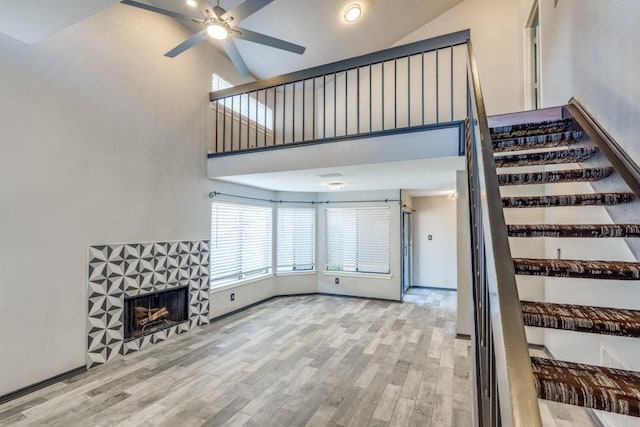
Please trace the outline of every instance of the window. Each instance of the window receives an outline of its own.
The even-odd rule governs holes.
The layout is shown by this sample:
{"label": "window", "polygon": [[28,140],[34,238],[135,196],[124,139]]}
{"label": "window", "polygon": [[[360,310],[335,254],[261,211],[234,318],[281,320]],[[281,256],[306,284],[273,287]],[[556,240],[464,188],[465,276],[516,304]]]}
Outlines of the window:
{"label": "window", "polygon": [[294,208],[282,207],[277,209],[277,272],[313,271],[315,268],[315,235],[316,231],[315,222],[316,212],[315,208]]}
{"label": "window", "polygon": [[[253,96],[250,98],[248,94],[243,94],[232,97],[224,98],[224,107],[227,112],[235,112],[251,122],[269,130],[272,130],[273,117],[272,110],[261,103]],[[217,91],[233,87],[230,83],[221,78],[215,72],[212,76],[212,91]]]}
{"label": "window", "polygon": [[211,287],[271,273],[272,269],[272,207],[213,202],[212,206],[211,239]]}
{"label": "window", "polygon": [[390,274],[390,209],[386,207],[363,207],[359,208],[326,208],[326,271],[335,271],[386,274]]}

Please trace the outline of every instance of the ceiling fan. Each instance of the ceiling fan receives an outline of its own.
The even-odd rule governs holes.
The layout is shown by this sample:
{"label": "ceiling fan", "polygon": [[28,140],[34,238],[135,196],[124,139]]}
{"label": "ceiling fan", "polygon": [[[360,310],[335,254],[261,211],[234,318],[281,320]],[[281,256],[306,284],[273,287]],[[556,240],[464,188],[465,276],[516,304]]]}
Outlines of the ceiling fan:
{"label": "ceiling fan", "polygon": [[182,20],[195,22],[205,28],[167,52],[165,56],[172,58],[206,39],[207,35],[215,39],[220,40],[222,47],[240,74],[248,77],[249,71],[232,38],[236,38],[276,48],[298,54],[303,54],[306,48],[283,40],[236,26],[239,22],[248,17],[273,1],[274,0],[246,0],[228,12],[220,6],[218,0],[215,6],[211,4],[209,0],[200,0],[207,5],[202,11],[203,19],[194,18],[180,13],[132,0],[123,0],[121,3],[161,14]]}

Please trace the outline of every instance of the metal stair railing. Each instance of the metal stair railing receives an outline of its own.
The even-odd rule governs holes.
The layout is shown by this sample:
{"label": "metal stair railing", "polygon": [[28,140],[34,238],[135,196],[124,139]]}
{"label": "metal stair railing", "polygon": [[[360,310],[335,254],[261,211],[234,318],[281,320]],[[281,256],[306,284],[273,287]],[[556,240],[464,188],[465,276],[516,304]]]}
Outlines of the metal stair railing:
{"label": "metal stair railing", "polygon": [[530,427],[542,426],[534,380],[530,360],[513,265],[504,217],[486,112],[471,41],[468,41],[468,114],[469,120],[466,149],[471,239],[471,293],[474,324],[472,328],[472,387],[474,394],[474,422],[476,426],[489,427],[499,426]]}

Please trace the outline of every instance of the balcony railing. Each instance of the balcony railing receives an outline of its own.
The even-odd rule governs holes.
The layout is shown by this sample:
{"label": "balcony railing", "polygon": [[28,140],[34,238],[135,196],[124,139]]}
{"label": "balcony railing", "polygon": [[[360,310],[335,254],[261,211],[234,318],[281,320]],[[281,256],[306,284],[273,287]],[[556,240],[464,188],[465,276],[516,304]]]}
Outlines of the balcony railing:
{"label": "balcony railing", "polygon": [[470,31],[466,30],[309,69],[210,93],[210,99],[216,118],[214,136],[210,149],[210,156],[296,145],[419,131],[440,127],[461,126],[467,113],[466,46]]}

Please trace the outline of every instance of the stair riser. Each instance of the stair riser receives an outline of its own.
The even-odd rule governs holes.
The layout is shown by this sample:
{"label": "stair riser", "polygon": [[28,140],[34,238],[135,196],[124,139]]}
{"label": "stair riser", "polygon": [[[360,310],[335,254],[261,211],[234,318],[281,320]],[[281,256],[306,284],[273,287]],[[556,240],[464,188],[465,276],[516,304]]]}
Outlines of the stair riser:
{"label": "stair riser", "polygon": [[550,184],[570,182],[578,182],[597,181],[609,177],[613,171],[612,168],[591,168],[591,169],[538,172],[515,174],[498,174],[499,185],[503,186],[512,185]]}
{"label": "stair riser", "polygon": [[595,324],[588,319],[577,319],[568,317],[560,320],[556,319],[550,319],[543,316],[532,314],[523,314],[524,325],[526,326],[586,333],[639,338],[640,336],[640,329],[632,327],[627,327],[613,322],[609,325],[603,325]]}
{"label": "stair riser", "polygon": [[577,143],[582,137],[582,132],[568,132],[563,134],[547,135],[511,139],[495,140],[497,139],[492,139],[494,152],[499,153],[504,152],[524,150],[529,150],[546,148],[565,147]]}
{"label": "stair riser", "polygon": [[603,195],[598,194],[588,195],[547,196],[537,197],[520,197],[502,198],[503,208],[525,208],[548,207],[590,206],[607,206],[628,203],[632,200],[630,194],[611,193]]}
{"label": "stair riser", "polygon": [[559,120],[547,122],[523,124],[508,126],[498,127],[490,129],[491,138],[496,140],[501,139],[517,138],[521,137],[543,135],[563,132],[567,130],[571,123],[571,119],[565,119],[563,120]]}
{"label": "stair riser", "polygon": [[559,226],[546,225],[537,227],[517,226],[508,226],[508,233],[509,237],[535,238],[543,237],[556,238],[636,238],[640,237],[640,226],[631,225],[622,227],[618,226],[613,226],[609,227],[596,225],[592,226],[580,226],[576,228],[569,225],[566,226],[562,225]]}

